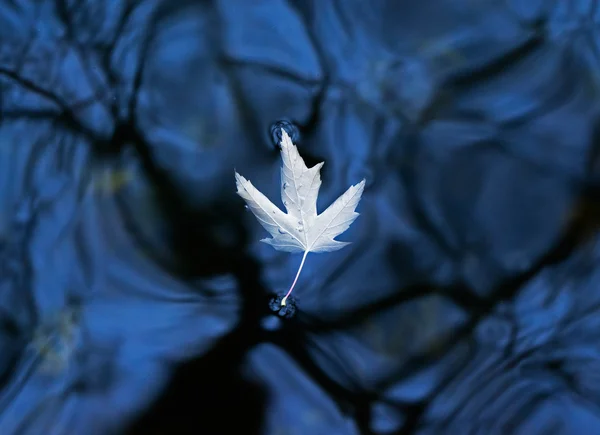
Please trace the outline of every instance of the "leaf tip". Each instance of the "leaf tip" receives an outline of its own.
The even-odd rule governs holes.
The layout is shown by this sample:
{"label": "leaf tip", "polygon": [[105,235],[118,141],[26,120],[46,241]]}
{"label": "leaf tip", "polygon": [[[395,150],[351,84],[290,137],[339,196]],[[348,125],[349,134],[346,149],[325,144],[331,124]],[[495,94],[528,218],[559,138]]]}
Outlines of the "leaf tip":
{"label": "leaf tip", "polygon": [[281,128],[281,138],[280,145],[282,150],[287,147],[292,146],[294,145],[290,137],[287,132],[284,128]]}
{"label": "leaf tip", "polygon": [[247,181],[244,177],[235,171],[235,177],[237,192],[239,194],[244,190],[246,190],[246,187],[244,185]]}

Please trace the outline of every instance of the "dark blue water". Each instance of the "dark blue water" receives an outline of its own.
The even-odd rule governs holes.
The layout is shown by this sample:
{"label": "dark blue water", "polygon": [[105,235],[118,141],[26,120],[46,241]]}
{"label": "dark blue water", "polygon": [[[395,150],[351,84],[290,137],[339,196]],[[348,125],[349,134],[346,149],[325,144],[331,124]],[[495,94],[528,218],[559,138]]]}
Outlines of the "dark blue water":
{"label": "dark blue water", "polygon": [[[598,117],[600,113],[600,5],[594,0],[409,1],[405,0],[104,0],[1,1],[0,6],[0,434],[5,435],[201,434],[288,435],[505,435],[600,434],[600,165]],[[338,239],[352,244],[336,252],[309,254],[287,307],[279,304],[294,278],[302,256],[278,251],[259,241],[268,235],[235,192],[235,169],[281,208],[279,139],[284,128],[309,167],[324,161],[317,207],[320,213],[351,185],[366,179],[359,217]]]}

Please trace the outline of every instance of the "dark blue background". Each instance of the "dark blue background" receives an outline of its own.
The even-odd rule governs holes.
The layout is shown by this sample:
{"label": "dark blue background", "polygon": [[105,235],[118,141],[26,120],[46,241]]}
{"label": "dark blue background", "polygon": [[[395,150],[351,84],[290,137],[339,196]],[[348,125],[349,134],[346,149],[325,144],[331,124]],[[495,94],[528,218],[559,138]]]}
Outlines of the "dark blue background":
{"label": "dark blue background", "polygon": [[[1,435],[205,434],[332,435],[375,434],[525,435],[600,434],[600,299],[599,186],[600,8],[596,0],[204,0],[2,0],[0,12],[0,427]],[[359,218],[340,239],[354,243],[338,252],[309,255],[294,293],[295,314],[271,311],[269,301],[289,288],[301,258],[258,242],[267,235],[235,192],[234,167],[281,207],[277,139],[281,126],[289,132],[309,166],[323,161],[320,212],[349,186],[367,178]]]}

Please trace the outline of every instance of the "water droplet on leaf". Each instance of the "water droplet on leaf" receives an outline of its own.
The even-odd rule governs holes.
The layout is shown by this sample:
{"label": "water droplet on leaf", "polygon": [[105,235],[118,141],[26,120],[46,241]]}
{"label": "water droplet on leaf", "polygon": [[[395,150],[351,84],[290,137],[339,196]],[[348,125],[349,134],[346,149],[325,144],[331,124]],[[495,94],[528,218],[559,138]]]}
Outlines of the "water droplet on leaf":
{"label": "water droplet on leaf", "polygon": [[279,233],[284,234],[288,233],[286,231],[279,228],[278,229]]}
{"label": "water droplet on leaf", "polygon": [[287,181],[286,183],[285,181],[283,184],[283,189],[287,189],[288,185]]}

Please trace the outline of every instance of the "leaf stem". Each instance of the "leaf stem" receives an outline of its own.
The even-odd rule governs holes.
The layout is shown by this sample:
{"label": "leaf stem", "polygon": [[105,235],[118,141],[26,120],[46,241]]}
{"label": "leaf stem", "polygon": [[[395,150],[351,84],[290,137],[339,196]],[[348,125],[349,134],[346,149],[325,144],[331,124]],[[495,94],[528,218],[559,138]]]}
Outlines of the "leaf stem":
{"label": "leaf stem", "polygon": [[286,301],[288,297],[291,293],[297,281],[304,264],[308,253],[310,251],[306,250],[302,258],[298,271],[294,280],[290,288],[285,296],[282,300],[281,302],[281,306],[285,306],[286,305]]}

